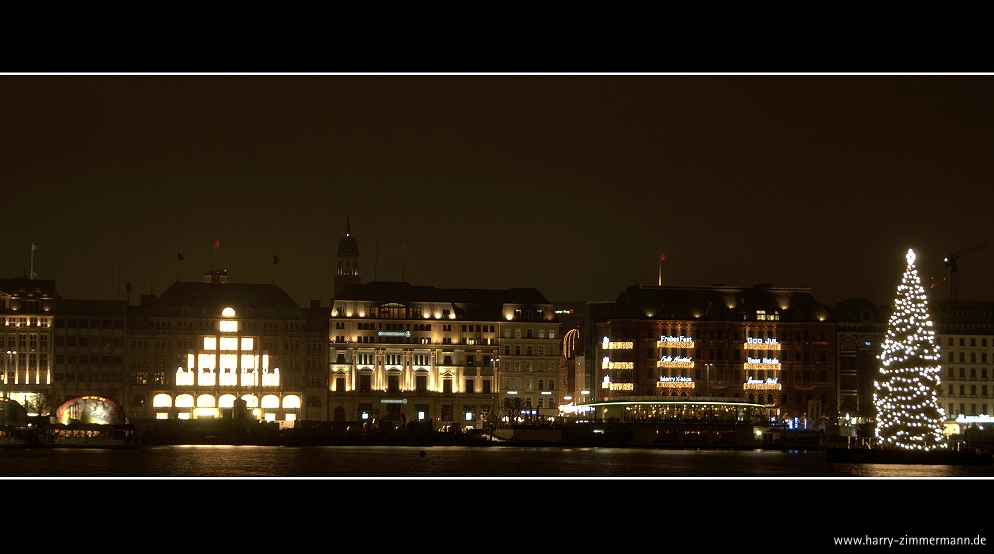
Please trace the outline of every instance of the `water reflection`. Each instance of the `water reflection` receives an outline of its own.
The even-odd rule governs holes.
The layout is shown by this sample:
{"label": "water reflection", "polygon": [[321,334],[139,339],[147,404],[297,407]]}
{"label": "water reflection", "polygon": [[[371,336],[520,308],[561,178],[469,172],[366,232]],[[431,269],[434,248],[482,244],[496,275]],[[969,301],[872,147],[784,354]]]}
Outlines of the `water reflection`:
{"label": "water reflection", "polygon": [[666,450],[615,448],[493,447],[293,447],[227,446],[151,446],[134,450],[0,449],[0,477],[425,477],[444,478],[448,477],[641,478],[791,478],[994,477],[994,467],[866,464],[827,464],[823,451],[772,451]]}

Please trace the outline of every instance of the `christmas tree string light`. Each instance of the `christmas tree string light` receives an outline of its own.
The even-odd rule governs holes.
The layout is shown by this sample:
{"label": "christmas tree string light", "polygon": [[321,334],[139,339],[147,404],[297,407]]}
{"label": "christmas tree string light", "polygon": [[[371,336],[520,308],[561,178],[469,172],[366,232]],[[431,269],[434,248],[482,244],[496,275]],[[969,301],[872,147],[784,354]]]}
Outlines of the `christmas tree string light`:
{"label": "christmas tree string light", "polygon": [[915,267],[915,254],[910,248],[906,256],[907,266],[898,289],[893,312],[890,318],[882,352],[878,357],[881,363],[875,384],[874,401],[877,412],[875,434],[880,444],[885,447],[925,451],[947,447],[941,426],[946,416],[939,404],[940,374],[939,354],[932,322],[929,315],[927,297]]}

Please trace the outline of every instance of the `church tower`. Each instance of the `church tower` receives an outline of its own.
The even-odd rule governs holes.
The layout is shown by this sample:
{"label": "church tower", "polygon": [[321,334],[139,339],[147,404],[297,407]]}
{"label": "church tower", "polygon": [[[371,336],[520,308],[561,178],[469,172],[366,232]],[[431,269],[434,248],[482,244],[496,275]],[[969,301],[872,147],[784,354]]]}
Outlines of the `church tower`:
{"label": "church tower", "polygon": [[335,278],[335,297],[337,297],[345,286],[349,284],[357,284],[361,283],[358,270],[358,262],[359,254],[357,242],[351,235],[349,218],[347,215],[346,231],[345,235],[340,241],[337,253],[338,263],[337,275]]}

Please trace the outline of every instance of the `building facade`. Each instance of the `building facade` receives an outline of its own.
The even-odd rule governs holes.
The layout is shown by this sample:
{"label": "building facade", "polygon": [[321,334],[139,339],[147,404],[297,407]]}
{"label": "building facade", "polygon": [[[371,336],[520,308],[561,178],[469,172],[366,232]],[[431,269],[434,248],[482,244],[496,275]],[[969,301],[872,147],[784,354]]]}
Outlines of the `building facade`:
{"label": "building facade", "polygon": [[838,423],[843,433],[852,436],[871,436],[876,416],[876,408],[873,401],[874,385],[880,366],[879,356],[886,334],[890,312],[889,306],[877,305],[865,299],[849,299],[829,308],[830,318],[836,325],[836,336]]}
{"label": "building facade", "polygon": [[809,289],[775,288],[769,285],[758,285],[752,288],[631,286],[618,297],[611,314],[595,325],[600,340],[594,342],[594,370],[597,376],[590,395],[595,402],[616,401],[633,398],[697,399],[702,398],[729,399],[764,406],[778,425],[806,427],[822,424],[825,418],[834,417],[837,410],[835,331],[826,309],[814,299]]}
{"label": "building facade", "polygon": [[0,353],[3,357],[2,396],[16,401],[31,414],[45,413],[54,401],[52,394],[53,333],[56,304],[59,297],[56,291],[54,280],[27,278],[0,279]]}
{"label": "building facade", "polygon": [[977,424],[981,425],[994,423],[994,302],[984,301],[966,301],[936,300],[930,303],[930,314],[936,327],[936,337],[941,364],[939,402],[946,414],[946,432],[959,433],[971,425]]}
{"label": "building facade", "polygon": [[291,422],[303,418],[320,419],[324,418],[324,370],[327,366],[327,312],[316,306],[302,308],[275,284],[240,284],[227,282],[225,271],[206,272],[204,282],[176,282],[159,296],[143,295],[139,306],[130,306],[128,313],[126,393],[124,399],[125,412],[133,419],[187,419],[228,417],[236,404],[241,402],[258,420]]}
{"label": "building facade", "polygon": [[329,325],[329,413],[333,421],[359,421],[372,426],[428,422],[437,430],[456,426],[482,428],[496,423],[547,418],[558,415],[559,324],[552,306],[536,289],[487,290],[483,289],[442,289],[399,282],[373,282],[345,286],[334,300]]}
{"label": "building facade", "polygon": [[127,302],[121,301],[58,299],[54,319],[54,364],[52,384],[52,396],[55,403],[48,408],[53,410],[64,402],[85,395],[102,396],[123,406],[125,387],[125,360],[127,333]]}

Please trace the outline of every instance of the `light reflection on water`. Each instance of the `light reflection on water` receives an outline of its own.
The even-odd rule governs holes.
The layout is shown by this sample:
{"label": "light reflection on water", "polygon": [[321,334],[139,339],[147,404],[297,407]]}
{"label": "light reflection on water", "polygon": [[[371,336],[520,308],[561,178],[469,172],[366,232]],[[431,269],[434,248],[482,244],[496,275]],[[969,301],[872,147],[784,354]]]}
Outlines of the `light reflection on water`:
{"label": "light reflection on water", "polygon": [[735,451],[533,447],[523,446],[477,447],[378,447],[348,446],[322,447],[203,446],[148,446],[133,450],[0,449],[0,477],[450,477],[476,477],[651,478],[656,477],[711,478],[951,477],[994,478],[994,467],[867,464],[828,464],[823,451]]}

